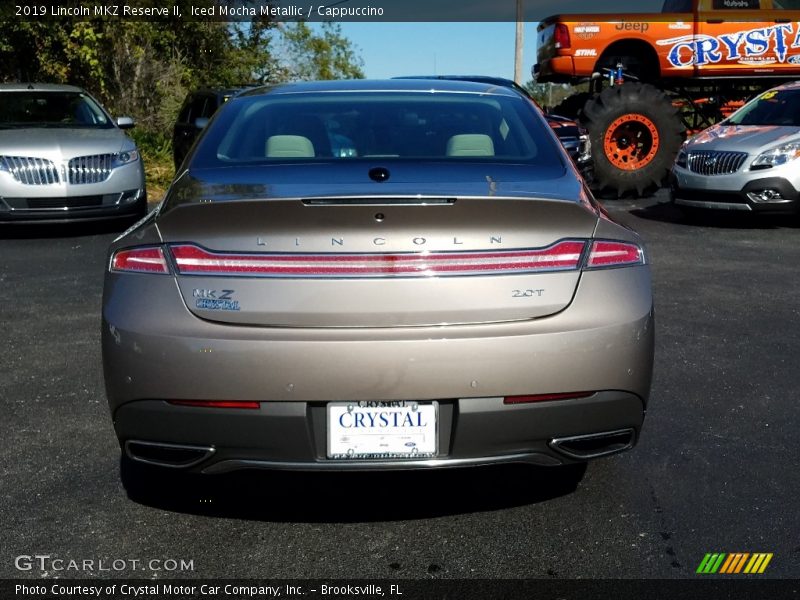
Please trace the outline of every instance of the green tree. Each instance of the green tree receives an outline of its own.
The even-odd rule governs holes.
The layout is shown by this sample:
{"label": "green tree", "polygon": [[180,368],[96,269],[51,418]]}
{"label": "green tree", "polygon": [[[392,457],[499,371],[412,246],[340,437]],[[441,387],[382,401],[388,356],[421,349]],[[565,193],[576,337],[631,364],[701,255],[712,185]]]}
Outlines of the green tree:
{"label": "green tree", "polygon": [[[336,24],[327,23],[313,29],[304,23],[284,24],[264,19],[245,22],[195,21],[176,19],[149,21],[99,17],[80,21],[68,18],[28,21],[2,17],[7,8],[0,5],[0,81],[67,83],[81,86],[100,99],[114,116],[129,115],[136,119],[138,127],[132,132],[144,156],[149,186],[165,187],[172,175],[170,131],[188,91],[201,87],[233,87],[252,82],[277,83],[292,80],[351,78],[363,78],[362,63],[355,49]],[[213,0],[177,0],[184,14],[190,13],[190,7],[212,6]]]}
{"label": "green tree", "polygon": [[[147,131],[162,132],[170,129],[187,91],[202,86],[235,86],[251,82],[279,82],[301,79],[363,78],[362,62],[349,40],[342,35],[338,25],[327,23],[315,30],[304,23],[286,25],[265,20],[240,23],[180,20],[142,21],[99,17],[83,21],[66,18],[41,21],[0,20],[0,80],[65,83],[79,85],[100,98],[113,113],[132,115]],[[180,0],[184,14],[189,13],[189,6],[211,5],[212,0]]]}
{"label": "green tree", "polygon": [[340,25],[329,22],[323,23],[317,33],[305,23],[299,22],[281,28],[285,48],[283,63],[288,79],[311,80],[352,79],[364,78],[364,74],[362,70],[363,62],[357,55],[349,40],[342,35]]}

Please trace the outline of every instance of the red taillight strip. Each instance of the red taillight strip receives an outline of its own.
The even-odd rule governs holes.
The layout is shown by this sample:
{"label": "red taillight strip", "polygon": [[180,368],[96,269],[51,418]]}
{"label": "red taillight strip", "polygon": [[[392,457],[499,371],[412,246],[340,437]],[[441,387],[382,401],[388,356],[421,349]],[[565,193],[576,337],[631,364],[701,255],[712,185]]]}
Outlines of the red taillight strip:
{"label": "red taillight strip", "polygon": [[587,263],[587,268],[594,268],[624,266],[629,266],[639,264],[644,264],[644,255],[641,247],[634,243],[611,241],[596,241],[592,244]]}
{"label": "red taillight strip", "polygon": [[543,249],[481,252],[470,252],[386,254],[232,254],[211,252],[193,245],[175,245],[171,248],[179,273],[185,275],[233,275],[275,277],[391,277],[395,276],[416,277],[450,275],[520,273],[578,269],[585,246],[584,241],[564,241]]}
{"label": "red taillight strip", "polygon": [[194,400],[169,400],[168,403],[174,405],[195,407],[216,408],[250,409],[260,409],[260,402],[256,401],[216,401]]}
{"label": "red taillight strip", "polygon": [[509,396],[504,398],[504,404],[516,404],[531,403],[547,401],[585,398],[594,394],[596,392],[571,392],[569,393],[558,393],[531,395]]}
{"label": "red taillight strip", "polygon": [[117,251],[111,259],[110,270],[115,271],[157,273],[168,274],[169,270],[164,253],[161,247],[143,247]]}

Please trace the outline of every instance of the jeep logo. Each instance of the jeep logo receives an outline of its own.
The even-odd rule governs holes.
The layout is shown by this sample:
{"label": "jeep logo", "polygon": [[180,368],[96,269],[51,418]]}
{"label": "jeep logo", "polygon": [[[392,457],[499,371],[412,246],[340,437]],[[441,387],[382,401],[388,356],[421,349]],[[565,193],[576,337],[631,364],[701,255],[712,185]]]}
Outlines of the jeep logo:
{"label": "jeep logo", "polygon": [[623,31],[636,31],[642,33],[648,32],[650,26],[649,23],[637,22],[632,22],[628,23],[624,22],[621,22],[616,25],[616,30]]}

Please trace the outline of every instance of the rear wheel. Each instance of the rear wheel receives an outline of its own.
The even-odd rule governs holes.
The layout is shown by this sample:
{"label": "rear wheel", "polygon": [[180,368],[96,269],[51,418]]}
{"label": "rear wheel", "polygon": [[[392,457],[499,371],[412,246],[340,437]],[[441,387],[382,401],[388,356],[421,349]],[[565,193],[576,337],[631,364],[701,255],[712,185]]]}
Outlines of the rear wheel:
{"label": "rear wheel", "polygon": [[626,83],[620,86],[606,88],[601,94],[586,104],[582,117],[590,134],[595,162],[595,180],[599,191],[610,190],[619,196],[632,191],[640,195],[652,192],[660,185],[667,174],[683,139],[684,128],[676,108],[665,93],[648,84]]}

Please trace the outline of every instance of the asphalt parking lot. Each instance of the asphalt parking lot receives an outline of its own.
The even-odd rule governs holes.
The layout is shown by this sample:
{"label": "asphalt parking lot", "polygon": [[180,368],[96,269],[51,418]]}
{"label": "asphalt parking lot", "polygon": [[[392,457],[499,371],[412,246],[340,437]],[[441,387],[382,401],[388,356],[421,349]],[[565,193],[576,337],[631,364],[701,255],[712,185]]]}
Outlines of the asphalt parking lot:
{"label": "asphalt parking lot", "polygon": [[[710,218],[685,223],[660,193],[653,199],[607,202],[613,214],[643,234],[653,266],[657,324],[655,373],[649,410],[640,445],[630,453],[592,463],[577,491],[559,489],[549,474],[522,467],[430,473],[287,475],[246,473],[211,482],[192,498],[180,503],[141,504],[128,499],[118,479],[118,450],[104,396],[99,337],[99,315],[106,247],[117,233],[107,228],[0,229],[0,326],[3,351],[0,363],[0,403],[4,422],[0,445],[2,548],[0,577],[107,577],[520,578],[691,578],[706,552],[774,552],[766,577],[800,577],[798,434],[800,427],[800,282],[800,221],[787,218]],[[144,567],[108,572],[59,572],[49,568],[18,571],[15,556],[44,554],[64,560],[192,560],[192,570],[170,572]]]}

